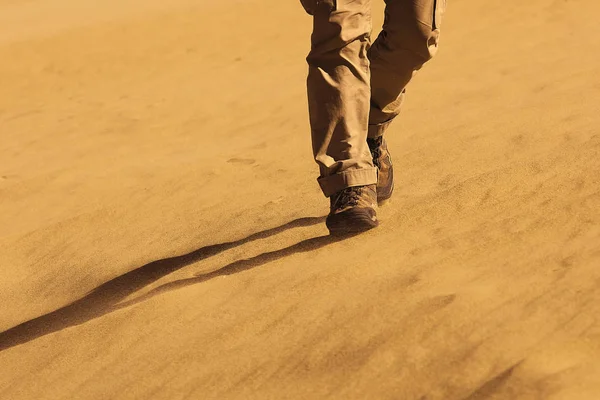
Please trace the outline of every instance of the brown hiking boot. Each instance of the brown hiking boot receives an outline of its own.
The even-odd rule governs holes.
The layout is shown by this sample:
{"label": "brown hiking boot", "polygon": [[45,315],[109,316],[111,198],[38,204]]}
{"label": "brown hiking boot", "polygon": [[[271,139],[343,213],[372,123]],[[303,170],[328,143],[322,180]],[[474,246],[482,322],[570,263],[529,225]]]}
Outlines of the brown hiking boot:
{"label": "brown hiking boot", "polygon": [[330,213],[326,220],[326,224],[331,234],[336,234],[355,233],[365,231],[379,226],[376,214],[377,208],[377,203],[376,184],[363,186],[350,187],[336,193],[330,197]]}
{"label": "brown hiking boot", "polygon": [[391,157],[387,147],[387,144],[382,135],[376,138],[367,138],[367,142],[373,158],[373,164],[377,167],[378,171],[377,196],[377,203],[382,204],[392,196],[394,187],[393,168]]}

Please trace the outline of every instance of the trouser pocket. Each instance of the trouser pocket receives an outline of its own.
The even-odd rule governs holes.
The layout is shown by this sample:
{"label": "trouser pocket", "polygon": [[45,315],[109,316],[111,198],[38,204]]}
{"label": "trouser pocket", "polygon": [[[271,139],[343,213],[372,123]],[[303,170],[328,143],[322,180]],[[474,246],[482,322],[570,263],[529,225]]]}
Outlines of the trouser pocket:
{"label": "trouser pocket", "polygon": [[[444,13],[445,13],[446,5],[446,0],[434,0],[434,6],[433,25],[433,29],[440,29]],[[304,1],[306,0],[301,0]]]}
{"label": "trouser pocket", "polygon": [[330,12],[336,10],[336,0],[299,0],[308,14],[312,15],[316,12],[317,8],[323,6],[327,6]]}

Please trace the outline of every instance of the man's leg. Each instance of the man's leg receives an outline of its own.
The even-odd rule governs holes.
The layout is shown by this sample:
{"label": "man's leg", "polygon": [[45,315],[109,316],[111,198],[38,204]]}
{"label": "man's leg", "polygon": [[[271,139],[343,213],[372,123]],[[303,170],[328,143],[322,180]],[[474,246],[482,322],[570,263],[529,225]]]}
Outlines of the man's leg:
{"label": "man's leg", "polygon": [[446,0],[386,0],[385,18],[382,31],[369,50],[369,58],[371,62],[371,104],[368,133],[369,138],[375,138],[382,135],[390,123],[399,113],[406,86],[417,71],[436,54],[438,45],[441,21],[445,8]]}
{"label": "man's leg", "polygon": [[377,171],[372,162],[372,158],[366,142],[371,98],[369,64],[367,53],[370,43],[371,21],[371,0],[302,0],[309,12],[313,14],[313,32],[311,38],[311,50],[307,58],[309,72],[307,82],[310,120],[314,157],[320,168],[320,176],[318,181],[324,194],[329,197],[347,188],[375,184],[377,180]]}

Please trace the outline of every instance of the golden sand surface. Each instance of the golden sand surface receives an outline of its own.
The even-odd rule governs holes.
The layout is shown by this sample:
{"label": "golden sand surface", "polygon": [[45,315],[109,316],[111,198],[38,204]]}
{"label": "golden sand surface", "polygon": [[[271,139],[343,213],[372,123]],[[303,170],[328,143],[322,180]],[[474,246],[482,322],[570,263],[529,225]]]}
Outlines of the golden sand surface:
{"label": "golden sand surface", "polygon": [[[329,206],[316,185],[317,168],[311,157],[305,86],[311,20],[296,1],[269,1],[0,0],[0,399],[404,399],[427,400],[524,399],[600,400],[600,79],[599,2],[536,0],[525,2],[450,0],[444,21],[439,55],[411,82],[404,111],[387,135],[398,181],[393,201],[380,209],[380,228],[345,240],[330,239],[323,222]],[[381,23],[382,2],[376,2],[375,26]]]}

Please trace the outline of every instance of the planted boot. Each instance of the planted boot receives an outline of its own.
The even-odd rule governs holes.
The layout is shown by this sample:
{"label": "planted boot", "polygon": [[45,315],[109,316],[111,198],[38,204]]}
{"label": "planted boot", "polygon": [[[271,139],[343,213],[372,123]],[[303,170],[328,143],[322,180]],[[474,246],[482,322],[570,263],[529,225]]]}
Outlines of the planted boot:
{"label": "planted boot", "polygon": [[371,185],[350,187],[336,193],[330,197],[330,213],[326,220],[326,224],[331,234],[336,234],[355,233],[365,231],[374,228],[378,226],[377,213],[377,199],[376,184]]}

